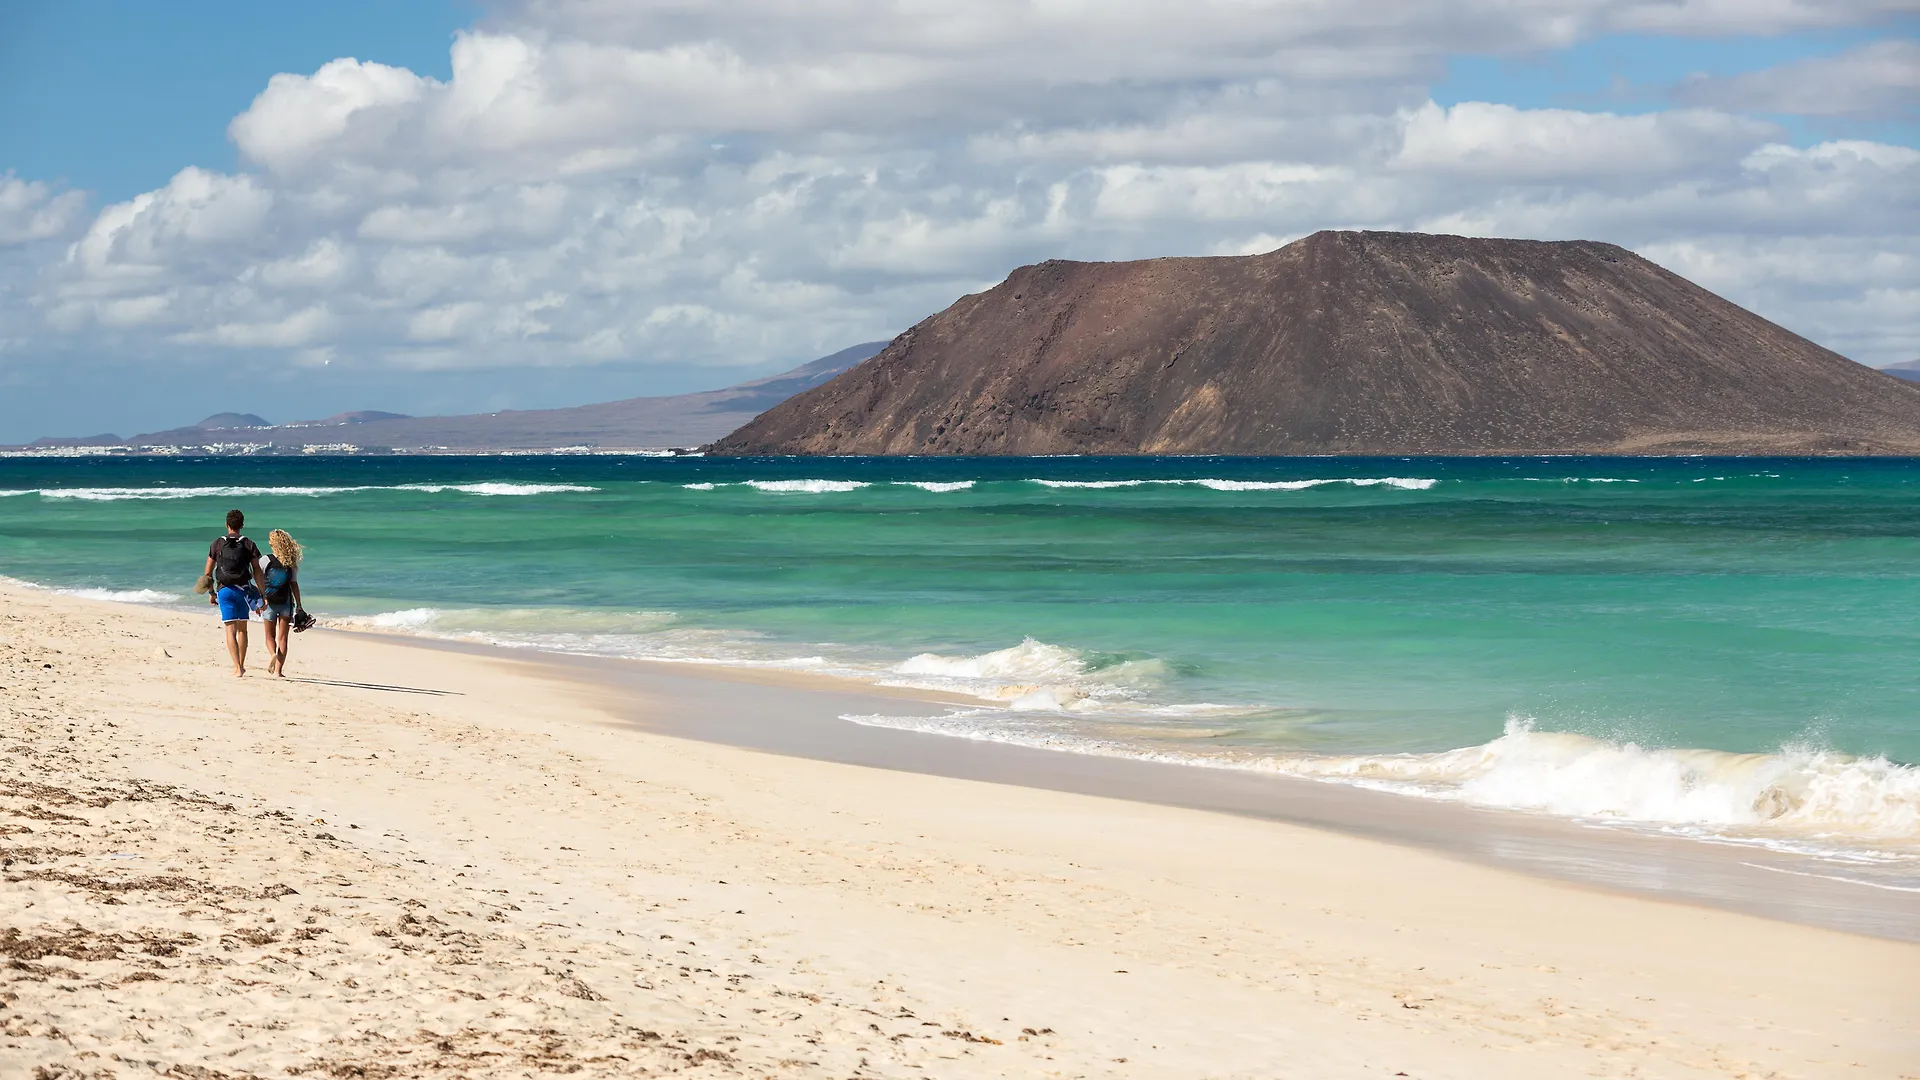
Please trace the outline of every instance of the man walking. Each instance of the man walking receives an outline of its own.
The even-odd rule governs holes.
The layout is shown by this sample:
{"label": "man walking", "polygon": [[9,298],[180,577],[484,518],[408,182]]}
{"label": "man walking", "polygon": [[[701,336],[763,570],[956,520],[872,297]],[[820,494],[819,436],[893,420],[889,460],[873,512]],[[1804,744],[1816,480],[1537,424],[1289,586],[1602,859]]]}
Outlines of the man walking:
{"label": "man walking", "polygon": [[226,514],[227,532],[212,542],[204,574],[211,577],[210,603],[217,607],[224,627],[225,639],[236,677],[244,676],[250,611],[263,604],[262,556],[254,542],[240,533],[245,517],[237,508]]}

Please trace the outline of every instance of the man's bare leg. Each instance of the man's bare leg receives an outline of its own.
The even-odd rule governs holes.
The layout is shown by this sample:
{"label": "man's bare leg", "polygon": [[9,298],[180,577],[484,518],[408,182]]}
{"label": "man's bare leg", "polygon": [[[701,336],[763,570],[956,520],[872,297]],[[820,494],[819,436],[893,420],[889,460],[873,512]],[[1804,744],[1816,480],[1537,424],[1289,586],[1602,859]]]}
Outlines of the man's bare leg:
{"label": "man's bare leg", "polygon": [[234,673],[236,677],[244,676],[246,655],[248,647],[248,625],[244,620],[224,623],[229,654],[234,666]]}

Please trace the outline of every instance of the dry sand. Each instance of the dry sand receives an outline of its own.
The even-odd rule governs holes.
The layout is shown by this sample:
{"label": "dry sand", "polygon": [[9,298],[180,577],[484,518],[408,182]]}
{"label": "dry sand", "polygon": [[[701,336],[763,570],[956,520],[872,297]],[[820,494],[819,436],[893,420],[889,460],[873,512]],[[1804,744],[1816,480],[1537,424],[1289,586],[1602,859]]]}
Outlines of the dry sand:
{"label": "dry sand", "polygon": [[317,631],[295,639],[296,682],[227,675],[214,618],[111,605],[0,585],[0,953],[0,1077],[321,1077],[590,1075],[1219,1077],[1920,1076],[1920,947],[1560,884],[1391,845],[1232,816],[777,756],[639,732],[539,666]]}

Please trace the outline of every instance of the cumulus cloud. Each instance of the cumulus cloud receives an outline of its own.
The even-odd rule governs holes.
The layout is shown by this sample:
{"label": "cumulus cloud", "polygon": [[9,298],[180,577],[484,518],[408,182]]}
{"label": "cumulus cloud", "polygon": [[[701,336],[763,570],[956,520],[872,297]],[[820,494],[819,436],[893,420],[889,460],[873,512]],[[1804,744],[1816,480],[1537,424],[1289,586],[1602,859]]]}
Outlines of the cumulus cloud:
{"label": "cumulus cloud", "polygon": [[53,238],[64,234],[79,220],[85,204],[85,195],[75,191],[58,191],[48,184],[23,180],[9,172],[0,175],[0,248]]}
{"label": "cumulus cloud", "polygon": [[1466,102],[1445,110],[1430,102],[1409,115],[1395,164],[1403,168],[1430,169],[1526,181],[1551,180],[1573,181],[1619,175],[1669,175],[1685,171],[1715,171],[1780,133],[1773,125],[1713,111],[1689,110],[1628,116],[1557,109],[1524,110],[1501,104]]}
{"label": "cumulus cloud", "polygon": [[1872,119],[1920,116],[1920,41],[1890,40],[1870,43],[1836,56],[1806,59],[1751,73],[1721,78],[1697,76],[1675,89],[1675,98],[1687,103],[1768,113]]}
{"label": "cumulus cloud", "polygon": [[[1283,0],[1194,0],[1180,5],[994,0],[939,6],[893,0],[743,0],[727,5],[540,0],[504,6],[453,43],[449,80],[349,58],[274,78],[228,129],[243,163],[233,175],[188,167],[162,188],[82,218],[77,197],[8,176],[0,185],[0,236],[42,241],[0,294],[5,336],[182,350],[244,349],[295,363],[430,369],[655,361],[749,364],[806,357],[896,331],[1027,261],[1258,251],[1323,227],[1411,228],[1549,238],[1589,236],[1635,245],[1799,330],[1840,336],[1864,359],[1897,360],[1920,319],[1897,303],[1912,290],[1920,167],[1912,150],[1865,141],[1791,147],[1777,128],[1717,99],[1638,116],[1428,100],[1449,52],[1536,51],[1619,29],[1780,29],[1875,17],[1874,4],[1470,0],[1312,6]],[[1784,265],[1849,259],[1853,270],[1806,289]],[[1870,315],[1880,330],[1845,329]]]}

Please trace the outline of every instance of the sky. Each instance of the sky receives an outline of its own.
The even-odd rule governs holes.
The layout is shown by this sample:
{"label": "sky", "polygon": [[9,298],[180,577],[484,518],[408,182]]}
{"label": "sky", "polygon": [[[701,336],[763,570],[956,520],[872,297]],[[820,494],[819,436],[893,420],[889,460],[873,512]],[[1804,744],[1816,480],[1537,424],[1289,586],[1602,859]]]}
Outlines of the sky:
{"label": "sky", "polygon": [[0,441],[172,428],[218,411],[255,412],[277,423],[363,408],[422,414],[544,407],[723,386],[895,333],[1032,261],[1258,253],[1326,227],[1618,242],[1840,353],[1874,366],[1920,358],[1920,0],[1180,0],[497,0],[335,0],[327,4],[9,0],[0,4]]}

